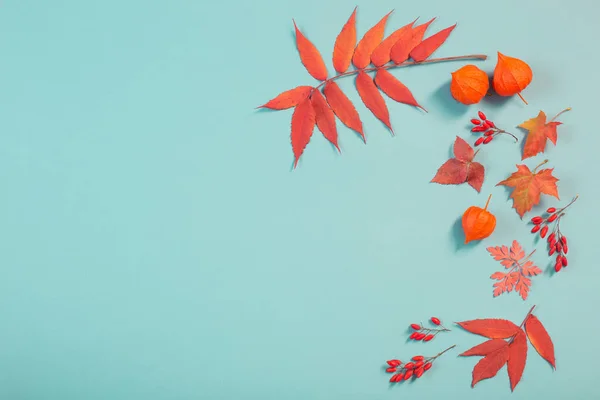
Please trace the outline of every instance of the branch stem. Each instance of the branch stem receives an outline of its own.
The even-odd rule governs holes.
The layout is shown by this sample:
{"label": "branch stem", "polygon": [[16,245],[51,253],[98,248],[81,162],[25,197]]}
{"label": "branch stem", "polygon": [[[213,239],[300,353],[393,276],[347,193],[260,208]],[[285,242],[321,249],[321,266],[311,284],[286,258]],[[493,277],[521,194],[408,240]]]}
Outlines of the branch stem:
{"label": "branch stem", "polygon": [[571,110],[573,108],[569,107],[563,110],[553,117],[550,121],[551,122],[555,120],[557,118],[562,114],[566,112]]}

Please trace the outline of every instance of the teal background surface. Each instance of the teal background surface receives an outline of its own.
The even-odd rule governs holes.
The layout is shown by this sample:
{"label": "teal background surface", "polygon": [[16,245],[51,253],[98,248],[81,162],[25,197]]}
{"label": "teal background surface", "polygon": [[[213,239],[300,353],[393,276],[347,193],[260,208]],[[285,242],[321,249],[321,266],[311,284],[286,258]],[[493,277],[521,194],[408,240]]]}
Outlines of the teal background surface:
{"label": "teal background surface", "polygon": [[[483,1],[479,0],[363,1],[328,0],[131,1],[3,1],[0,14],[0,400],[137,399],[361,399],[436,398],[487,399],[600,399],[597,382],[599,273],[597,266],[598,136],[596,122],[598,103],[597,3],[590,0]],[[289,137],[291,111],[263,112],[254,109],[287,88],[315,83],[301,64],[294,44],[292,18],[322,52],[330,70],[334,39],[357,4],[359,37],[393,8],[386,33],[416,18],[438,17],[430,33],[458,22],[458,26],[436,56],[487,53],[491,58],[477,65],[492,72],[498,51],[526,60],[536,74],[525,93],[528,107],[517,98],[484,101],[480,106],[464,107],[453,102],[448,93],[450,73],[466,63],[437,64],[394,71],[430,113],[388,101],[395,138],[362,105],[350,78],[339,81],[363,118],[368,145],[339,123],[341,156],[316,132],[295,171]],[[534,277],[530,298],[525,302],[513,293],[493,299],[491,274],[500,267],[484,249],[519,239],[530,252],[535,240],[511,207],[508,190],[494,185],[515,170],[520,150],[508,137],[497,139],[478,156],[487,169],[481,195],[466,185],[447,187],[428,183],[448,155],[456,134],[471,140],[467,122],[479,108],[504,127],[522,136],[516,125],[544,110],[551,116],[569,105],[574,110],[562,117],[558,146],[525,163],[532,167],[547,156],[558,178],[562,205],[578,193],[581,197],[561,226],[570,239],[570,266],[563,274]],[[446,322],[497,316],[520,322],[533,304],[555,342],[558,368],[555,372],[531,348],[522,382],[511,395],[505,370],[471,390],[471,372],[476,360],[456,356],[483,339],[456,329],[427,344],[406,343],[407,325],[436,315]],[[391,388],[382,367],[385,359],[435,353],[457,343],[420,381]],[[464,248],[457,220],[468,206],[484,204],[489,193],[498,224],[491,238]],[[549,263],[540,244],[533,259],[545,270]],[[556,202],[545,198],[538,210]]]}

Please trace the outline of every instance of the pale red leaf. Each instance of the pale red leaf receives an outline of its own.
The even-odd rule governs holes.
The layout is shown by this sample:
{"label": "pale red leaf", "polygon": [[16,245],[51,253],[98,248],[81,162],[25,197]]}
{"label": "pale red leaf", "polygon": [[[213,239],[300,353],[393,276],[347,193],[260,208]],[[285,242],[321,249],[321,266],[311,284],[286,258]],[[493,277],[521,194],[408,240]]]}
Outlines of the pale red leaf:
{"label": "pale red leaf", "polygon": [[450,184],[459,184],[464,183],[467,177],[467,164],[454,158],[445,162],[438,170],[431,182],[447,185]]}
{"label": "pale red leaf", "polygon": [[370,76],[361,71],[357,74],[356,81],[356,88],[364,104],[377,118],[385,124],[392,133],[394,133],[389,118],[389,112],[384,99]]}
{"label": "pale red leaf", "polygon": [[557,122],[552,121],[546,124],[546,114],[542,111],[540,111],[537,117],[533,118],[522,123],[519,127],[528,131],[523,150],[522,160],[544,152],[547,139],[549,139],[555,146],[557,139],[557,127],[563,123]]}
{"label": "pale red leaf", "polygon": [[528,276],[534,276],[538,275],[542,273],[541,269],[534,265],[532,261],[527,261],[522,265],[521,270],[523,275]]}
{"label": "pale red leaf", "polygon": [[456,323],[469,332],[493,339],[503,339],[511,337],[519,331],[519,327],[510,321],[503,319],[478,319]]}
{"label": "pale red leaf", "polygon": [[526,364],[527,354],[527,341],[525,332],[521,329],[513,339],[508,348],[508,356],[507,369],[512,391],[514,391],[522,376]]}
{"label": "pale red leaf", "polygon": [[472,373],[473,378],[472,381],[472,387],[482,380],[494,377],[507,361],[509,353],[507,346],[504,346],[482,358],[475,366]]}
{"label": "pale red leaf", "polygon": [[454,151],[455,158],[461,161],[468,162],[472,161],[474,156],[474,151],[472,147],[463,139],[456,135],[456,137],[453,148],[453,153]]}
{"label": "pale red leaf", "polygon": [[403,37],[405,37],[408,35],[412,35],[412,28],[416,20],[398,29],[380,43],[375,49],[371,55],[371,59],[372,63],[376,66],[382,66],[390,61],[391,57],[391,49],[395,43]]}
{"label": "pale red leaf", "polygon": [[272,99],[265,104],[258,108],[266,108],[276,110],[280,110],[287,109],[293,107],[297,105],[303,100],[307,98],[314,87],[308,86],[300,86],[283,92],[276,97]]}
{"label": "pale red leaf", "polygon": [[294,25],[296,33],[296,42],[302,63],[313,78],[323,81],[327,79],[327,69],[319,51],[301,32],[296,25],[294,20]]}
{"label": "pale red leaf", "polygon": [[518,281],[515,286],[515,291],[519,293],[523,300],[526,300],[528,296],[531,284],[531,279],[521,275]]}
{"label": "pale red leaf", "polygon": [[491,339],[478,345],[460,354],[460,356],[485,356],[504,347],[505,347],[509,344],[505,340],[499,339]]}
{"label": "pale red leaf", "polygon": [[424,40],[413,49],[410,53],[410,57],[414,60],[418,62],[424,61],[444,43],[452,31],[456,26],[456,24],[452,26],[442,30]]}
{"label": "pale red leaf", "polygon": [[333,64],[336,71],[340,73],[346,72],[350,65],[356,44],[357,39],[356,36],[356,8],[355,8],[349,19],[343,27],[335,42],[333,54]]}
{"label": "pale red leaf", "polygon": [[505,278],[507,274],[506,273],[498,272],[494,272],[490,277],[491,279],[498,280],[503,280]]}
{"label": "pale red leaf", "polygon": [[518,261],[519,261],[525,257],[525,253],[522,247],[517,240],[513,240],[510,250],[510,256],[513,260]]}
{"label": "pale red leaf", "polygon": [[389,97],[398,102],[418,107],[426,111],[421,105],[419,105],[409,89],[389,72],[384,69],[379,69],[375,76],[375,82],[380,89]]}
{"label": "pale red leaf", "polygon": [[333,112],[322,95],[319,90],[315,90],[312,95],[311,99],[314,111],[315,111],[316,124],[319,129],[327,140],[328,140],[335,146],[338,151],[340,151],[338,144],[338,136],[334,113]]}
{"label": "pale red leaf", "polygon": [[353,55],[352,61],[356,68],[361,69],[366,68],[370,63],[372,53],[381,42],[384,36],[385,26],[388,18],[391,12],[386,15],[374,26],[370,30],[366,32],[362,39],[358,43]]}
{"label": "pale red leaf", "polygon": [[553,343],[547,331],[539,319],[532,314],[526,319],[525,328],[529,340],[540,356],[550,363],[556,369],[556,364]]}
{"label": "pale red leaf", "polygon": [[292,116],[291,127],[291,137],[292,147],[295,159],[294,167],[296,167],[299,159],[302,154],[312,135],[316,121],[315,120],[315,113],[309,97],[299,104],[296,107]]}
{"label": "pale red leaf", "polygon": [[509,253],[509,250],[507,246],[488,247],[487,250],[496,261],[500,261],[500,262],[504,267],[509,268],[513,266],[514,262]]}
{"label": "pale red leaf", "polygon": [[327,82],[323,91],[329,105],[335,114],[344,125],[360,134],[364,141],[366,141],[363,131],[360,117],[352,103],[335,82]]}
{"label": "pale red leaf", "polygon": [[421,42],[426,31],[429,26],[434,20],[434,18],[429,21],[411,29],[409,34],[405,34],[399,38],[390,51],[391,58],[394,63],[399,64],[407,60],[411,51]]}
{"label": "pale red leaf", "polygon": [[482,164],[476,162],[472,162],[468,164],[467,179],[467,183],[472,187],[478,192],[480,192],[484,181],[485,170]]}

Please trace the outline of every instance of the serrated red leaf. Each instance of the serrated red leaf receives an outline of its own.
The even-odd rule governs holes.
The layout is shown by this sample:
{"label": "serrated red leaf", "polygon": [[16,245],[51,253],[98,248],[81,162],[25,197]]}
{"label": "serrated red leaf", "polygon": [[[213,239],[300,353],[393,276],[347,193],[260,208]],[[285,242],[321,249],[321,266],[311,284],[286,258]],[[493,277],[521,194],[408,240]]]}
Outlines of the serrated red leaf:
{"label": "serrated red leaf", "polygon": [[476,190],[480,192],[484,179],[485,169],[480,163],[472,162],[474,156],[474,152],[471,146],[463,139],[457,136],[454,145],[454,153],[456,158],[451,159],[447,161],[439,168],[431,182],[443,184],[461,184],[466,182]]}
{"label": "serrated red leaf", "polygon": [[557,140],[557,127],[563,123],[551,121],[546,124],[546,114],[542,111],[540,111],[537,117],[528,120],[517,126],[529,132],[528,133],[523,148],[522,160],[534,156],[539,153],[543,153],[548,139],[555,145]]}
{"label": "serrated red leaf", "polygon": [[405,34],[399,38],[390,51],[390,57],[395,64],[399,64],[407,60],[408,60],[410,53],[423,39],[425,32],[429,26],[436,18],[433,18],[425,23],[411,29],[410,34]]}
{"label": "serrated red leaf", "polygon": [[480,192],[484,181],[485,170],[482,164],[476,162],[472,162],[468,165],[467,178],[467,183],[472,187],[478,192]]}
{"label": "serrated red leaf", "polygon": [[444,29],[431,36],[424,40],[413,49],[410,53],[410,57],[414,60],[418,62],[424,61],[444,43],[452,31],[456,26],[456,24],[452,26]]}
{"label": "serrated red leaf", "polygon": [[507,345],[489,354],[480,360],[475,366],[472,373],[473,378],[472,381],[472,387],[482,380],[494,377],[507,361],[509,353]]}
{"label": "serrated red leaf", "polygon": [[335,42],[333,54],[333,64],[336,71],[340,73],[346,72],[350,65],[356,44],[357,39],[356,36],[356,7],[353,12],[337,37]]}
{"label": "serrated red leaf", "polygon": [[322,133],[324,137],[334,145],[339,152],[340,150],[338,144],[338,136],[334,113],[333,112],[327,103],[325,99],[319,90],[315,90],[312,95],[311,100],[315,113],[316,125]]}
{"label": "serrated red leaf", "polygon": [[391,11],[381,19],[377,24],[367,31],[363,37],[358,43],[353,55],[352,62],[356,68],[361,69],[366,68],[370,63],[372,53],[381,42],[383,40],[386,22],[389,16],[392,12]]}
{"label": "serrated red leaf", "polygon": [[542,323],[535,315],[531,314],[527,319],[525,323],[525,330],[529,339],[529,340],[540,356],[550,363],[556,369],[556,364],[553,343],[548,333]]}
{"label": "serrated red leaf", "polygon": [[357,74],[356,81],[356,88],[364,104],[380,121],[384,123],[393,134],[394,132],[391,126],[388,109],[383,98],[373,80],[369,75],[362,71]]}
{"label": "serrated red leaf", "polygon": [[542,271],[529,260],[523,261],[525,257],[525,252],[520,244],[515,240],[511,244],[510,250],[507,246],[497,247],[488,247],[487,250],[495,260],[499,261],[506,268],[511,270],[508,274],[496,273],[491,276],[491,279],[500,280],[494,284],[494,296],[514,290],[525,300],[528,296],[531,284],[530,276],[538,275]]}
{"label": "serrated red leaf", "polygon": [[454,158],[448,160],[439,168],[431,182],[447,185],[448,184],[461,184],[465,182],[467,178],[467,167],[465,163]]}
{"label": "serrated red leaf", "polygon": [[531,284],[531,279],[528,278],[522,275],[521,275],[518,281],[515,286],[515,291],[517,291],[524,301],[525,300],[526,300],[528,296]]}
{"label": "serrated red leaf", "polygon": [[375,84],[388,96],[398,102],[418,107],[426,111],[421,105],[419,105],[409,89],[389,72],[384,69],[379,69],[375,76]]}
{"label": "serrated red leaf", "polygon": [[327,69],[319,51],[301,32],[294,21],[294,25],[296,34],[296,44],[300,55],[301,61],[311,76],[312,76],[316,79],[323,81],[327,79]]}
{"label": "serrated red leaf", "polygon": [[510,250],[510,256],[513,260],[518,261],[519,261],[525,257],[525,252],[519,242],[515,240],[513,240]]}
{"label": "serrated red leaf", "polygon": [[308,97],[310,93],[314,88],[310,86],[298,86],[298,87],[291,89],[281,93],[277,96],[258,108],[266,108],[274,110],[281,110],[290,108],[295,106]]}
{"label": "serrated red leaf", "polygon": [[503,319],[477,319],[475,320],[465,321],[457,323],[461,327],[469,332],[493,339],[506,339],[516,334],[520,328],[510,321]]}
{"label": "serrated red leaf", "polygon": [[294,164],[294,169],[297,165],[298,161],[310,139],[312,135],[316,121],[315,118],[315,113],[310,99],[307,98],[297,105],[292,116],[291,127],[291,137],[292,147],[295,159]]}
{"label": "serrated red leaf", "polygon": [[503,280],[505,278],[507,274],[506,273],[498,272],[494,272],[490,277],[491,279],[498,280]]}
{"label": "serrated red leaf", "polygon": [[514,391],[522,376],[526,364],[527,354],[527,341],[525,332],[521,329],[516,335],[508,347],[508,355],[507,370],[511,386],[511,391]]}
{"label": "serrated red leaf", "polygon": [[472,161],[474,157],[474,151],[472,147],[463,139],[457,136],[454,143],[453,148],[453,152],[455,156],[459,161],[468,162]]}
{"label": "serrated red leaf", "polygon": [[478,345],[460,354],[460,356],[485,356],[504,347],[508,346],[508,344],[505,340],[501,339],[491,339]]}
{"label": "serrated red leaf", "polygon": [[416,20],[398,29],[380,43],[375,49],[371,55],[371,59],[372,63],[376,66],[383,66],[391,60],[391,48],[395,45],[397,41],[404,37],[408,35],[412,35],[412,28]]}
{"label": "serrated red leaf", "polygon": [[489,247],[486,249],[492,256],[495,260],[500,262],[504,267],[509,268],[513,266],[515,262],[511,255],[507,246],[499,246],[495,247]]}
{"label": "serrated red leaf", "polygon": [[523,275],[528,276],[534,276],[538,275],[542,273],[541,269],[534,265],[532,261],[528,261],[523,264],[522,263],[521,270]]}
{"label": "serrated red leaf", "polygon": [[335,82],[326,82],[323,92],[331,109],[344,125],[360,134],[364,141],[366,142],[362,127],[362,122],[357,111],[352,103]]}

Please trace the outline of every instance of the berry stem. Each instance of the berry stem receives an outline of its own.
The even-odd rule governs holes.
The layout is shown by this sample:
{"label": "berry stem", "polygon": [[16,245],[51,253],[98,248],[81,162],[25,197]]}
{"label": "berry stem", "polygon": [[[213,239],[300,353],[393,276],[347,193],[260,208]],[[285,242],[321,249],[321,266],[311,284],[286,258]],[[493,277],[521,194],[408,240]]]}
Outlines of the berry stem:
{"label": "berry stem", "polygon": [[550,121],[551,122],[555,120],[557,118],[562,114],[566,112],[571,110],[573,108],[569,107],[563,110],[553,117]]}
{"label": "berry stem", "polygon": [[536,173],[537,169],[548,162],[550,160],[546,159],[535,167],[533,173]]}
{"label": "berry stem", "polygon": [[457,346],[455,345],[453,345],[439,353],[435,356],[431,358],[431,360],[435,360],[436,359],[442,355],[446,352],[454,348],[455,347]]}
{"label": "berry stem", "polygon": [[499,129],[495,132],[499,134],[505,133],[503,134],[507,134],[511,136],[515,139],[516,142],[518,142],[518,138],[513,134],[507,131],[500,129]]}

